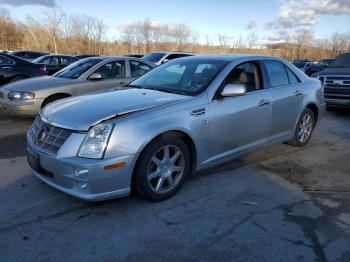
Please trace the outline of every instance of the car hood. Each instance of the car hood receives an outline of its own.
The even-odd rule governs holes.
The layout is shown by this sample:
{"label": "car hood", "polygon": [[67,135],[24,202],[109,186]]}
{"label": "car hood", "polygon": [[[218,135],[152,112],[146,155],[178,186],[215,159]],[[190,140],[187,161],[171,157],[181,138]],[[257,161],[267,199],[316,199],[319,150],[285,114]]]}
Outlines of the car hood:
{"label": "car hood", "polygon": [[349,75],[350,73],[350,68],[328,68],[326,69],[325,69],[318,73],[318,75],[322,76],[323,75]]}
{"label": "car hood", "polygon": [[80,80],[61,78],[60,78],[49,76],[44,76],[42,77],[36,77],[23,80],[12,83],[9,84],[4,87],[7,89],[13,91],[32,91],[32,92],[53,87],[61,86],[66,85],[71,83],[75,83]]}
{"label": "car hood", "polygon": [[138,111],[145,110],[169,103],[190,98],[187,96],[179,95],[152,90],[142,89],[125,89],[127,90],[122,90],[97,94],[92,94],[73,97],[61,100],[48,105],[41,111],[40,115],[50,123],[54,125],[74,130],[79,130],[83,131],[87,130],[92,126],[104,120]]}

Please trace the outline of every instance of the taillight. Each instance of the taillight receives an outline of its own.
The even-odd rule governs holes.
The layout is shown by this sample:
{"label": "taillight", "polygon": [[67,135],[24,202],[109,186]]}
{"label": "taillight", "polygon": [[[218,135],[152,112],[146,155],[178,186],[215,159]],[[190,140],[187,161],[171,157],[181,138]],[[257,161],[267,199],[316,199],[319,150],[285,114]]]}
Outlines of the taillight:
{"label": "taillight", "polygon": [[43,65],[39,67],[39,71],[45,73],[46,73],[46,67],[47,66]]}

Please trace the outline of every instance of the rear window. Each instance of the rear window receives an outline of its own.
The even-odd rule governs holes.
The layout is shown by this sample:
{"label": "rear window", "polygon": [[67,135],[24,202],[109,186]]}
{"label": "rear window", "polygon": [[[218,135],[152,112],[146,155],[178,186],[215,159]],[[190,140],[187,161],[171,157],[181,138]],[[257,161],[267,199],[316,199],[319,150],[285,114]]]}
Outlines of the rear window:
{"label": "rear window", "polygon": [[152,53],[148,54],[142,57],[142,58],[146,60],[154,63],[158,62],[161,58],[165,56],[166,53]]}

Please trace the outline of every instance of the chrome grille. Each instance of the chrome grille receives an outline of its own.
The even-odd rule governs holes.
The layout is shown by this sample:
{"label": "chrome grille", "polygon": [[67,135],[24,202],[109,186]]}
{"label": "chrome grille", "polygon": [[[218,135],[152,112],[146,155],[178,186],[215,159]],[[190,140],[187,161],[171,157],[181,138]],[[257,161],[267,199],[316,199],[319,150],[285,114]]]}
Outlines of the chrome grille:
{"label": "chrome grille", "polygon": [[56,155],[58,151],[64,143],[72,133],[72,130],[65,129],[51,125],[45,123],[38,115],[32,125],[28,133],[29,137],[30,137],[33,144],[39,151],[54,155]]}
{"label": "chrome grille", "polygon": [[334,99],[339,99],[346,100],[350,99],[350,77],[346,76],[342,76],[341,75],[337,76],[325,76],[324,79],[324,92],[325,98]]}

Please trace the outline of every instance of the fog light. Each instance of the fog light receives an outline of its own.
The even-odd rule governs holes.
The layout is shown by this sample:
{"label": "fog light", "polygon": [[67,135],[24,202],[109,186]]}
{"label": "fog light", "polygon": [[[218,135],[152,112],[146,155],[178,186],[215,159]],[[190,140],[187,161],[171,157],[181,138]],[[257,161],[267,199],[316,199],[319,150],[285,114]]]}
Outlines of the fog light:
{"label": "fog light", "polygon": [[83,181],[78,181],[77,184],[79,188],[83,189],[87,189],[88,187],[88,183]]}
{"label": "fog light", "polygon": [[88,169],[74,168],[74,170],[73,177],[78,180],[80,180],[87,181],[88,179]]}

